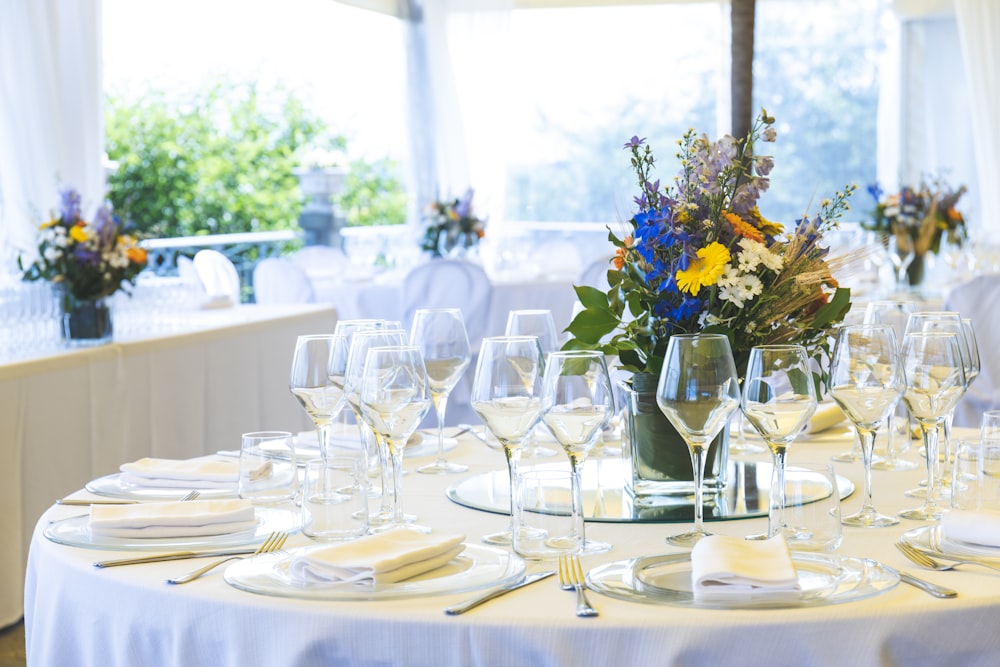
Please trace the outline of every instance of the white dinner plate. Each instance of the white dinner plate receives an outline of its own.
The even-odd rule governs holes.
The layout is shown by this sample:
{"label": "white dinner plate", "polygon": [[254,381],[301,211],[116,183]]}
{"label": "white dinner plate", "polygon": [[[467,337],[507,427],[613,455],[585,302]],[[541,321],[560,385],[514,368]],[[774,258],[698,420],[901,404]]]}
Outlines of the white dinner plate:
{"label": "white dinner plate", "polygon": [[225,580],[233,587],[253,593],[281,597],[326,601],[379,600],[422,597],[471,591],[515,582],[523,576],[526,566],[524,560],[508,551],[485,545],[466,543],[464,551],[443,567],[404,581],[376,586],[353,584],[321,583],[302,584],[289,575],[289,567],[294,557],[308,550],[322,549],[328,545],[319,545],[255,556],[236,562],[225,571]]}
{"label": "white dinner plate", "polygon": [[994,565],[1000,565],[1000,548],[965,542],[947,538],[944,534],[940,525],[928,525],[906,531],[900,538],[902,542],[909,545],[934,557],[955,560],[978,560],[990,563]]}
{"label": "white dinner plate", "polygon": [[861,599],[880,594],[896,586],[899,580],[897,573],[873,560],[804,552],[792,552],[792,558],[801,590],[794,594],[777,597],[765,595],[722,599],[695,599],[692,589],[690,553],[629,559],[610,563],[591,570],[586,577],[588,585],[595,591],[620,599],[645,603],[716,609],[792,608],[832,605]]}
{"label": "white dinner plate", "polygon": [[167,551],[244,546],[263,542],[272,531],[297,532],[302,524],[299,511],[285,508],[255,507],[256,527],[252,530],[216,535],[163,538],[125,538],[91,534],[88,515],[78,516],[52,522],[44,529],[44,535],[54,542],[71,546],[97,549]]}
{"label": "white dinner plate", "polygon": [[179,500],[188,494],[192,490],[199,490],[199,499],[228,498],[233,498],[237,496],[237,486],[235,482],[230,488],[200,488],[194,482],[189,486],[175,488],[171,487],[150,487],[131,484],[122,480],[122,473],[114,473],[88,482],[85,486],[86,490],[97,495],[121,499],[144,501],[160,501]]}

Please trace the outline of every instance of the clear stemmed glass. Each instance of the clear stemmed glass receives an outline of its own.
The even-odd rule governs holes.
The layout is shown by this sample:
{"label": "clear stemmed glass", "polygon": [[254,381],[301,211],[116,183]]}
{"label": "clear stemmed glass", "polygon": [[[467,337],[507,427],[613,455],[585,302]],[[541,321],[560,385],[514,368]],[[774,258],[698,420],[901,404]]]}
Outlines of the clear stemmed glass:
{"label": "clear stemmed glass", "polygon": [[[402,456],[408,440],[430,408],[432,402],[426,372],[419,348],[412,346],[392,346],[388,347],[372,347],[367,350],[359,396],[359,403],[362,413],[374,431],[385,444],[391,456],[392,462],[393,511],[390,526],[399,527],[405,524],[402,502]],[[409,523],[410,528],[430,533],[428,528]]]}
{"label": "clear stemmed glass", "polygon": [[[557,351],[559,347],[558,333],[550,310],[542,309],[521,309],[509,311],[505,329],[505,336],[535,336],[544,355]],[[537,432],[547,427],[539,424],[525,442],[528,446],[526,454],[529,458],[554,456],[558,452],[554,449],[540,446],[537,441]]]}
{"label": "clear stemmed glass", "polygon": [[[909,449],[910,439],[910,418],[903,401],[899,401],[893,411],[888,416],[885,423],[886,442],[885,457],[873,463],[873,469],[891,471],[903,471],[916,469],[918,463],[900,458],[900,455]],[[897,343],[903,341],[909,316],[917,310],[912,301],[890,299],[871,301],[866,307],[863,324],[884,324],[892,327]]]}
{"label": "clear stemmed glass", "polygon": [[958,334],[937,331],[907,333],[904,339],[901,353],[906,380],[906,388],[903,398],[920,428],[924,444],[927,469],[927,483],[923,506],[900,512],[901,517],[919,520],[935,520],[941,516],[943,509],[938,503],[938,455],[939,435],[946,416],[953,412],[965,389],[965,372],[958,341]]}
{"label": "clear stemmed glass", "polygon": [[343,408],[345,402],[343,385],[330,375],[330,361],[339,345],[342,350],[346,342],[344,337],[332,334],[306,335],[297,337],[291,368],[289,383],[290,391],[307,413],[316,427],[320,453],[325,460],[329,454],[329,437],[332,422]]}
{"label": "clear stemmed glass", "polygon": [[582,553],[599,553],[608,551],[612,548],[609,543],[586,539],[581,474],[586,458],[595,445],[600,434],[614,412],[614,400],[610,377],[603,353],[598,351],[567,351],[550,353],[546,358],[541,397],[542,418],[568,456],[571,470],[572,500],[572,512],[575,536],[579,537]]}
{"label": "clear stemmed glass", "polygon": [[888,256],[894,268],[897,288],[909,288],[907,276],[907,269],[916,257],[914,245],[907,232],[901,231],[889,234],[888,247]]}
{"label": "clear stemmed glass", "polygon": [[434,462],[417,468],[418,472],[432,474],[458,473],[467,470],[468,466],[447,461],[445,456],[443,431],[448,397],[469,365],[471,358],[470,344],[460,309],[419,309],[415,312],[410,334],[410,343],[421,349],[437,419],[438,455]]}
{"label": "clear stemmed glass", "polygon": [[666,538],[669,543],[679,546],[691,547],[708,533],[704,530],[703,515],[703,490],[704,468],[708,449],[711,442],[727,424],[734,411],[740,406],[740,392],[734,361],[728,338],[721,334],[679,334],[670,336],[658,384],[656,397],[659,408],[686,442],[690,451],[694,476],[694,525],[691,531]]}
{"label": "clear stemmed glass", "polygon": [[347,402],[353,409],[360,429],[368,431],[374,441],[380,464],[380,476],[381,498],[379,510],[372,515],[369,520],[372,530],[378,530],[391,523],[394,512],[391,491],[393,473],[388,447],[384,440],[372,426],[370,421],[361,409],[360,394],[367,352],[370,348],[405,345],[408,341],[404,331],[396,329],[360,329],[353,334],[347,359],[344,380],[344,395]]}
{"label": "clear stemmed glass", "polygon": [[472,388],[471,405],[493,435],[500,443],[506,456],[511,490],[511,516],[508,529],[499,533],[484,536],[483,541],[493,544],[511,544],[513,531],[518,530],[521,523],[516,511],[515,502],[519,482],[518,466],[522,453],[523,442],[541,418],[541,388],[544,366],[543,355],[535,336],[511,337],[486,337],[482,343]]}
{"label": "clear stemmed glass", "polygon": [[886,421],[898,402],[905,388],[905,380],[894,331],[889,325],[862,325],[842,326],[835,346],[830,369],[830,394],[854,425],[861,440],[864,469],[864,494],[862,507],[857,513],[843,518],[844,525],[867,527],[882,527],[898,524],[898,519],[878,513],[872,502],[872,454],[878,431]]}
{"label": "clear stemmed glass", "polygon": [[785,499],[785,466],[788,447],[801,431],[818,406],[806,349],[798,345],[766,345],[751,348],[741,403],[743,414],[766,443],[772,454],[773,465],[771,483],[768,528],[765,538],[781,534],[793,539],[795,531],[787,525],[784,517]]}

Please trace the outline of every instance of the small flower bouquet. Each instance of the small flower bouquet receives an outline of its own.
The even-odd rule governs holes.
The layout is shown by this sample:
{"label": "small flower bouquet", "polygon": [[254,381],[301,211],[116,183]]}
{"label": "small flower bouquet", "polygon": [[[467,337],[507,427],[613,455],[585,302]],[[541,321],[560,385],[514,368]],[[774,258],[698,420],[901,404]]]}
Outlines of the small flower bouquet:
{"label": "small flower bouquet", "polygon": [[469,248],[476,244],[485,234],[486,220],[475,216],[472,206],[473,190],[469,188],[461,198],[446,202],[436,201],[429,206],[426,218],[428,224],[425,233],[422,245],[422,249],[438,256],[445,254],[455,248]]}
{"label": "small flower bouquet", "polygon": [[726,334],[730,339],[738,369],[743,372],[751,347],[764,344],[793,343],[805,345],[817,361],[822,361],[832,327],[843,318],[850,306],[850,291],[837,285],[822,235],[834,227],[856,186],[851,185],[821,203],[818,215],[801,217],[790,232],[763,217],[757,207],[758,198],[768,189],[773,158],[755,153],[757,141],[775,141],[774,119],[762,111],[746,139],[727,136],[715,142],[690,130],[680,142],[680,170],[670,187],[653,178],[654,155],[644,139],[633,137],[626,145],[641,193],[634,198],[638,209],[629,222],[629,233],[621,237],[612,232],[608,235],[618,254],[608,275],[610,290],[606,293],[591,287],[575,287],[584,308],[568,327],[571,348],[600,349],[618,357],[623,370],[658,375],[670,334],[706,331]]}

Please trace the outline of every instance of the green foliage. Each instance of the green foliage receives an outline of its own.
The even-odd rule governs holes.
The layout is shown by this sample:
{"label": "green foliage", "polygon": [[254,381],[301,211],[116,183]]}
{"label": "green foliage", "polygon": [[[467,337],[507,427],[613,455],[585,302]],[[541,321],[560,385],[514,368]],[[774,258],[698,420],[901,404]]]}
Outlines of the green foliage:
{"label": "green foliage", "polygon": [[407,212],[407,197],[404,187],[397,174],[398,168],[394,161],[386,158],[372,162],[357,160],[351,162],[350,170],[345,179],[344,190],[339,202],[348,226],[364,226],[405,224]]}

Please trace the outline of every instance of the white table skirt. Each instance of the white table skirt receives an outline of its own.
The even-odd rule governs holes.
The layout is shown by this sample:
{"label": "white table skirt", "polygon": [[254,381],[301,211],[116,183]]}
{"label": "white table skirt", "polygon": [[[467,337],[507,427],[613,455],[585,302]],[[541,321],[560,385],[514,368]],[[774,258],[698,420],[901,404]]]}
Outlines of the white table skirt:
{"label": "white table skirt", "polygon": [[26,556],[34,524],[52,501],[83,486],[88,480],[117,471],[119,464],[145,456],[190,457],[217,450],[238,448],[240,433],[265,428],[297,431],[309,427],[310,421],[287,391],[288,369],[298,334],[333,331],[337,313],[326,305],[262,307],[250,306],[205,313],[201,327],[197,331],[61,352],[51,356],[0,366],[0,450],[4,464],[0,469],[0,529],[7,538],[0,549],[0,627],[21,617]]}
{"label": "white table skirt", "polygon": [[[590,593],[601,617],[581,620],[573,615],[574,595],[560,590],[554,580],[539,582],[456,618],[442,614],[443,607],[469,597],[465,594],[381,602],[316,602],[254,595],[228,587],[220,570],[185,586],[168,586],[163,579],[193,569],[192,562],[159,563],[100,570],[90,564],[101,558],[122,556],[121,552],[80,549],[53,544],[40,533],[48,521],[73,513],[70,508],[55,507],[40,520],[32,544],[26,587],[25,613],[28,663],[34,666],[197,665],[425,665],[435,667],[489,665],[769,665],[773,666],[1000,665],[1000,576],[970,566],[954,572],[918,572],[919,576],[958,589],[958,599],[937,599],[904,584],[877,597],[829,607],[782,610],[704,610],[626,602]],[[436,529],[465,531],[470,541],[504,527],[507,517],[461,507],[444,498],[444,489],[463,476],[428,476],[411,472],[420,460],[409,460],[404,485],[405,508]],[[584,557],[585,568],[624,558],[673,551],[662,540],[686,525],[587,523],[590,536],[615,544],[612,553]],[[902,532],[922,524],[907,521],[887,529],[847,528],[839,554],[872,557],[899,568],[917,572],[892,545]],[[875,503],[883,512],[895,512],[914,503],[901,494],[922,478],[920,472],[875,472]],[[503,467],[503,455],[464,435],[451,457],[471,465],[470,474]],[[789,463],[823,460],[851,445],[847,434],[839,438],[822,437],[794,444]],[[763,531],[765,518],[709,523],[713,532],[742,536]],[[860,506],[860,464],[836,464],[837,471],[858,483],[858,490],[843,504],[846,513]],[[306,537],[295,535],[289,546],[309,543]]]}

